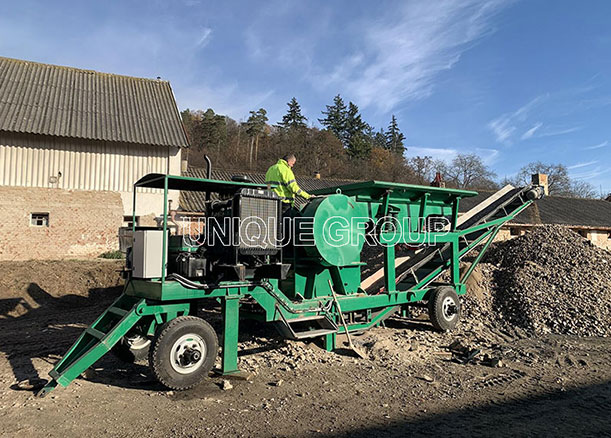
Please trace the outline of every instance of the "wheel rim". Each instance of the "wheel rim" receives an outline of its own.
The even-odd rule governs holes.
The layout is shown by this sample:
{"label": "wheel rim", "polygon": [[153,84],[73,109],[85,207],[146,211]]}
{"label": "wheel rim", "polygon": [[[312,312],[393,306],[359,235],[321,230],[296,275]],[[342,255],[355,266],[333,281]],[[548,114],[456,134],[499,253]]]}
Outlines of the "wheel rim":
{"label": "wheel rim", "polygon": [[127,342],[129,348],[133,350],[137,350],[145,348],[149,345],[151,341],[147,337],[140,335],[134,335],[126,338],[126,342]]}
{"label": "wheel rim", "polygon": [[202,337],[196,334],[186,334],[181,337],[174,343],[170,352],[170,363],[174,371],[181,374],[186,374],[193,373],[201,367],[204,361],[204,357],[206,356],[206,344]]}
{"label": "wheel rim", "polygon": [[455,318],[458,312],[458,307],[456,301],[451,297],[446,297],[442,302],[442,314],[445,320],[450,321]]}

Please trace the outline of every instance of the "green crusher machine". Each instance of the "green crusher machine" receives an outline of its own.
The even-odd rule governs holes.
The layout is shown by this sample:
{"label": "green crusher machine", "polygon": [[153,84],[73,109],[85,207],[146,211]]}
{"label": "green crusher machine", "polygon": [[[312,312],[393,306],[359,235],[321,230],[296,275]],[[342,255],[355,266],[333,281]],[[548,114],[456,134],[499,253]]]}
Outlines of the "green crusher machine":
{"label": "green crusher machine", "polygon": [[[221,375],[238,373],[238,337],[241,321],[247,318],[274,323],[283,336],[293,339],[319,338],[327,351],[335,350],[337,334],[365,331],[397,312],[406,312],[410,305],[427,303],[431,323],[439,330],[453,330],[461,316],[459,296],[466,293],[465,282],[502,226],[544,195],[543,187],[538,185],[516,188],[508,185],[459,217],[460,200],[478,195],[472,191],[374,181],[362,182],[314,191],[315,197],[300,210],[291,212],[289,221],[283,220],[282,201],[264,185],[251,183],[243,177],[228,181],[212,180],[209,166],[207,179],[155,174],[146,175],[134,184],[133,212],[137,211],[137,194],[145,189],[158,189],[164,192],[163,216],[160,227],[137,227],[134,212],[133,244],[127,255],[125,288],[121,296],[88,327],[50,372],[51,380],[38,394],[44,397],[58,385],[65,387],[110,350],[124,360],[148,359],[152,373],[161,384],[176,391],[192,388],[209,375],[221,350]],[[190,232],[182,234],[168,215],[168,191],[195,191],[205,206],[198,224],[190,223]],[[221,309],[222,327],[218,334],[207,321],[197,316],[202,309]],[[476,247],[480,251],[460,270],[460,260]]]}

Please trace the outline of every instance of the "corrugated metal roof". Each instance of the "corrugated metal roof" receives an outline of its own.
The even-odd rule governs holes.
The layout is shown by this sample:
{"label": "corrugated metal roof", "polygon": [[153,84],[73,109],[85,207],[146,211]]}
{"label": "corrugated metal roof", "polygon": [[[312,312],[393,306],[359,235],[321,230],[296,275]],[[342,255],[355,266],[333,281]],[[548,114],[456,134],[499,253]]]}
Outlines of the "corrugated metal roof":
{"label": "corrugated metal roof", "polygon": [[[579,227],[579,226],[605,229],[611,227],[611,202],[599,199],[570,198],[549,196],[539,200],[516,217],[512,223],[519,224],[558,224]],[[307,191],[350,184],[358,181],[353,180],[323,179],[296,176],[297,181],[301,188]],[[180,199],[180,205],[182,210],[190,212],[200,212],[204,211],[205,194],[198,192],[181,192]],[[230,181],[233,175],[243,175],[258,183],[264,183],[264,173],[253,173],[213,170],[211,178]],[[465,212],[482,202],[494,193],[490,191],[479,191],[478,196],[460,199],[459,208],[461,213]],[[200,178],[206,178],[206,170],[199,168],[190,168],[184,175]]]}
{"label": "corrugated metal roof", "polygon": [[[553,224],[599,228],[611,228],[611,203],[600,199],[575,198],[548,196],[537,201],[514,219],[511,223],[522,224]],[[461,199],[459,206],[460,212],[465,212],[490,196],[494,192],[480,191],[476,197]]]}
{"label": "corrugated metal roof", "polygon": [[0,57],[0,131],[16,132],[163,146],[186,147],[188,144],[170,84],[166,81],[138,78]]}
{"label": "corrugated metal roof", "polygon": [[[297,182],[302,189],[308,192],[318,189],[349,184],[357,182],[353,180],[323,179],[319,179],[311,177],[306,177],[296,176]],[[205,194],[201,192],[189,192],[183,191],[180,195],[180,205],[182,210],[192,212],[200,212],[204,211]],[[226,181],[231,181],[232,177],[236,175],[244,176],[248,178],[253,182],[263,184],[265,183],[265,174],[261,173],[252,173],[235,171],[213,170],[211,178]],[[202,168],[190,168],[183,175],[186,176],[201,178],[206,178],[206,170]],[[298,197],[296,202],[297,206],[301,205],[303,199]]]}

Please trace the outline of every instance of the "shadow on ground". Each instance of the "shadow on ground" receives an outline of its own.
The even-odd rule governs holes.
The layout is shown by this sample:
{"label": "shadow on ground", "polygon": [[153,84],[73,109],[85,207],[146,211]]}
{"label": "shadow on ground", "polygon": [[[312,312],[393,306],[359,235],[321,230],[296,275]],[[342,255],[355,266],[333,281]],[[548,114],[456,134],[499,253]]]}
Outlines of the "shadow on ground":
{"label": "shadow on ground", "polygon": [[[17,382],[26,381],[36,383],[48,376],[39,376],[34,365],[34,360],[39,359],[54,363],[62,356],[81,333],[84,325],[90,324],[99,314],[106,307],[121,293],[123,287],[101,288],[91,288],[87,296],[77,295],[69,295],[54,297],[34,282],[27,287],[27,298],[8,298],[0,300],[0,352],[5,353]],[[11,316],[19,306],[22,310],[18,316]]]}
{"label": "shadow on ground", "polygon": [[535,437],[598,437],[611,435],[611,382],[601,384],[591,385],[564,391],[555,391],[527,398],[522,398],[434,415],[423,414],[420,418],[399,422],[395,422],[333,434],[321,435],[330,438],[353,438],[429,436],[473,437],[471,436]]}

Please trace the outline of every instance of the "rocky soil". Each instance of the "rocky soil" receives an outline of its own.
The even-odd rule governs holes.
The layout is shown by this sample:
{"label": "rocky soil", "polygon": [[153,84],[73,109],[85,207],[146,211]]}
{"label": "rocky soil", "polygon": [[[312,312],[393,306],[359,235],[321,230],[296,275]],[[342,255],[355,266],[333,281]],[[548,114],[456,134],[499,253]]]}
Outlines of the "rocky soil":
{"label": "rocky soil", "polygon": [[[596,247],[576,233],[560,226],[543,226],[515,239],[494,245],[486,256],[484,264],[480,265],[472,294],[465,301],[469,316],[490,321],[499,326],[511,329],[521,329],[534,334],[554,333],[587,336],[610,336],[611,329],[611,253]],[[490,293],[478,293],[488,288]]]}
{"label": "rocky soil", "polygon": [[[82,331],[120,292],[120,261],[88,261],[0,263],[0,407],[3,436],[110,436],[295,437],[464,436],[607,436],[611,427],[611,339],[609,335],[609,254],[594,247],[577,235],[556,227],[545,227],[512,241],[495,245],[467,282],[469,293],[462,298],[464,316],[456,331],[442,334],[433,330],[425,312],[415,309],[408,318],[392,317],[381,326],[354,337],[355,344],[367,354],[363,359],[354,356],[340,336],[338,352],[326,352],[318,341],[296,342],[281,339],[270,324],[241,323],[239,365],[245,374],[231,379],[212,375],[208,381],[188,392],[169,392],[155,382],[145,363],[125,365],[109,354],[67,388],[59,388],[45,399],[35,398],[29,385],[47,378],[50,369]],[[219,329],[219,314],[210,310],[201,314]]]}

